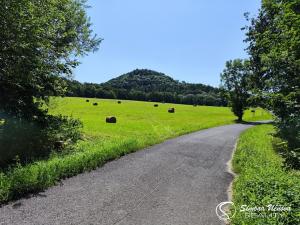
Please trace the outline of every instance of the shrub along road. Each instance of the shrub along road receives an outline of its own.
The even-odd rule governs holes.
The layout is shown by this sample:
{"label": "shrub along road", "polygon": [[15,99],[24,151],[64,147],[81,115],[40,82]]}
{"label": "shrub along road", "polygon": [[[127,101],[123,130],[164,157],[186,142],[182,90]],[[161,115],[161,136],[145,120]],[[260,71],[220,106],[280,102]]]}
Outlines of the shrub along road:
{"label": "shrub along road", "polygon": [[227,172],[226,164],[230,159],[234,146],[240,133],[252,125],[234,124],[205,130],[175,138],[141,151],[125,156],[118,160],[110,162],[103,167],[89,173],[85,173],[66,180],[60,185],[51,188],[44,192],[32,197],[8,204],[0,208],[0,224],[18,224],[28,225],[39,224],[50,225],[77,224],[86,225],[90,224],[123,225],[163,225],[170,224],[174,225],[193,224],[221,224],[215,213],[215,208],[219,203],[227,200],[227,189],[233,178],[231,174]]}

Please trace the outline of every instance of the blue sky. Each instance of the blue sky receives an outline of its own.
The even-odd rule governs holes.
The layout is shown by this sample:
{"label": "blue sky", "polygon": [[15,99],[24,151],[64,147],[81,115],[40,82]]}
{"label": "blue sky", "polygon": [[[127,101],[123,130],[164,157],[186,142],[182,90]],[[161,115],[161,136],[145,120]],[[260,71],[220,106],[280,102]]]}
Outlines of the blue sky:
{"label": "blue sky", "polygon": [[74,71],[75,79],[84,82],[91,82],[100,83],[135,69],[140,68],[151,69],[168,74],[175,79],[182,81],[207,84],[215,86],[219,86],[219,76],[223,69],[226,60],[237,58],[246,58],[244,38],[244,33],[239,29],[247,23],[243,16],[244,12],[250,12],[253,16],[257,13],[261,0],[242,1],[238,0],[113,0],[89,0],[88,4],[93,8],[88,9],[88,14],[91,18],[94,32],[104,39],[96,53],[92,53],[79,60],[83,63]]}

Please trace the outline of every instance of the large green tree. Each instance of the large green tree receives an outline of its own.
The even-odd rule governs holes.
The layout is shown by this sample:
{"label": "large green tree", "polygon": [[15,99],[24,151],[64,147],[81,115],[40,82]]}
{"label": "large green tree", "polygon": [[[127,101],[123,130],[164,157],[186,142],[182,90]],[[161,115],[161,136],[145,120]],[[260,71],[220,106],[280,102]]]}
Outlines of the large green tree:
{"label": "large green tree", "polygon": [[61,77],[72,75],[72,69],[78,65],[76,58],[96,49],[101,40],[92,35],[91,24],[85,10],[86,8],[86,0],[5,0],[0,3],[0,113],[0,117],[5,118],[21,118],[29,120],[43,115],[45,112],[41,110],[41,104],[47,103],[49,96],[63,95],[66,88]]}
{"label": "large green tree", "polygon": [[65,77],[71,76],[73,70],[78,64],[77,58],[96,49],[101,40],[94,36],[91,29],[91,24],[86,14],[86,0],[2,0],[0,6],[0,120],[5,120],[0,125],[0,167],[9,164],[17,156],[23,162],[30,162],[35,158],[46,157],[54,149],[70,146],[80,138],[81,123],[74,119],[58,116],[47,115],[47,104],[50,96],[62,95],[66,92]]}
{"label": "large green tree", "polygon": [[226,67],[221,75],[221,88],[231,107],[234,114],[238,117],[238,121],[242,121],[243,113],[244,115],[244,110],[248,108],[248,103],[249,93],[247,84],[247,80],[250,74],[249,65],[249,61],[240,59],[231,60],[226,62]]}
{"label": "large green tree", "polygon": [[247,41],[249,45],[248,49],[253,73],[251,77],[252,90],[256,97],[264,101],[266,106],[274,113],[277,119],[278,134],[287,141],[290,151],[287,156],[300,168],[300,0],[263,0],[261,8],[256,18],[251,19],[251,25],[247,29]]}
{"label": "large green tree", "polygon": [[249,44],[248,50],[253,71],[254,71],[251,84],[256,93],[265,100],[269,109],[273,111],[278,118],[283,119],[287,118],[293,114],[300,111],[300,47],[300,0],[263,0],[261,9],[257,18],[252,19],[247,31],[247,38],[246,40]]}

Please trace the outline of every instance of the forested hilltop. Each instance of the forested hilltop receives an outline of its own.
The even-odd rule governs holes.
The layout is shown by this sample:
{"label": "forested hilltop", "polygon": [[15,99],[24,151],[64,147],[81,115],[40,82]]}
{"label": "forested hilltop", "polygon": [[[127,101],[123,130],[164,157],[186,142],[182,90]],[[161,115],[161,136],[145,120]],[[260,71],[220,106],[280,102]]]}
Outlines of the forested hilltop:
{"label": "forested hilltop", "polygon": [[91,98],[95,97],[99,98],[118,99],[163,102],[189,104],[221,106],[227,105],[227,103],[221,96],[220,89],[212,87],[207,85],[182,82],[175,80],[169,76],[152,70],[142,69],[137,69],[101,84],[89,83],[83,83],[73,80],[68,80],[68,89],[67,96],[86,97]]}

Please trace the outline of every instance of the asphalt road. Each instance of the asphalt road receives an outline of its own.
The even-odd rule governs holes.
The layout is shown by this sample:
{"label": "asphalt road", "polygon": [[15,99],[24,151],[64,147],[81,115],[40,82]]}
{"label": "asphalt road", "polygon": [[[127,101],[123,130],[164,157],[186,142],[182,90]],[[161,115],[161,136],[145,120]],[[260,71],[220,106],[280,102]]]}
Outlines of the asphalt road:
{"label": "asphalt road", "polygon": [[13,202],[0,208],[0,225],[6,225],[72,225],[186,225],[207,225],[222,224],[215,214],[215,208],[219,203],[227,200],[227,189],[233,177],[227,170],[226,163],[230,160],[235,143],[240,133],[251,125],[234,124],[205,130],[176,138],[135,153],[125,156],[118,160],[110,162],[103,167],[89,173],[85,173],[66,180],[62,184],[51,188],[44,192],[32,197]]}

